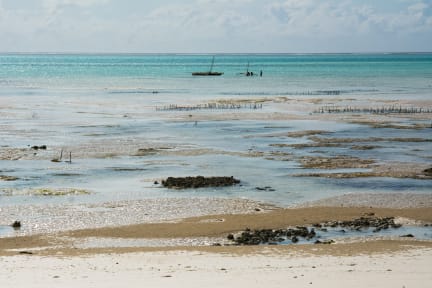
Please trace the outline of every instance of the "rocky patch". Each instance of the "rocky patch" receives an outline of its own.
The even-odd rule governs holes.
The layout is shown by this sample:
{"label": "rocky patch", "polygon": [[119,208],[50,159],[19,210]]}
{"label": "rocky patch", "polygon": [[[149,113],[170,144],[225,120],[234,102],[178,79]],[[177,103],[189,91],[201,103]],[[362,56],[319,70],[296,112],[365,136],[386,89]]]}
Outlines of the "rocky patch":
{"label": "rocky patch", "polygon": [[314,244],[330,244],[335,242],[331,239],[321,240],[321,235],[327,232],[331,228],[338,228],[342,229],[341,232],[345,231],[344,229],[355,231],[360,231],[366,229],[374,228],[373,232],[376,233],[382,230],[391,228],[396,229],[403,225],[394,222],[394,217],[388,217],[380,218],[371,216],[362,217],[346,221],[330,221],[322,223],[315,223],[310,227],[298,226],[294,228],[282,229],[269,229],[251,230],[247,228],[246,230],[241,232],[236,236],[230,233],[227,237],[228,240],[232,241],[234,245],[258,245],[262,244],[275,245],[279,243],[289,241],[294,244],[300,241],[301,238],[308,241],[315,239]]}
{"label": "rocky patch", "polygon": [[382,218],[372,217],[361,217],[356,219],[347,221],[332,221],[326,222],[322,224],[314,224],[313,226],[318,228],[327,227],[333,227],[331,228],[339,227],[347,229],[359,231],[363,229],[374,228],[373,232],[378,232],[384,229],[395,228],[399,228],[403,225],[395,223],[394,217],[386,217]]}
{"label": "rocky patch", "polygon": [[316,235],[314,228],[309,229],[306,227],[301,227],[299,226],[295,228],[283,229],[271,230],[273,229],[264,229],[251,231],[250,229],[247,229],[241,233],[237,238],[232,234],[227,235],[227,239],[234,241],[234,245],[252,245],[267,244],[274,245],[284,241],[289,240],[293,243],[297,243],[299,240],[299,238],[304,238],[307,240],[313,239]]}
{"label": "rocky patch", "polygon": [[14,176],[0,175],[0,181],[15,181],[19,179],[19,178]]}
{"label": "rocky patch", "polygon": [[204,187],[217,187],[232,186],[240,183],[240,180],[236,179],[232,176],[228,177],[211,177],[198,176],[194,177],[169,177],[165,180],[162,181],[162,186],[173,189],[201,188]]}
{"label": "rocky patch", "polygon": [[432,168],[428,168],[428,169],[423,170],[424,175],[431,177],[432,177]]}

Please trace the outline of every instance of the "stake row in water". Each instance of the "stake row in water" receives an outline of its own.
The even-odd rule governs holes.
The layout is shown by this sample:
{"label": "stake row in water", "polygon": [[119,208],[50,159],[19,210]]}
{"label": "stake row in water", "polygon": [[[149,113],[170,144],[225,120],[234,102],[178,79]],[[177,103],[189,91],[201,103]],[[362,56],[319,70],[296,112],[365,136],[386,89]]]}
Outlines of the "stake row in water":
{"label": "stake row in water", "polygon": [[253,110],[258,109],[262,109],[262,104],[256,103],[243,104],[233,103],[222,104],[218,103],[208,103],[206,104],[201,104],[190,106],[181,106],[176,104],[172,104],[160,107],[156,107],[156,111],[181,111],[204,110],[213,110],[244,109],[251,109]]}
{"label": "stake row in water", "polygon": [[316,113],[350,113],[385,114],[407,114],[428,113],[432,113],[432,108],[418,107],[411,107],[393,106],[371,107],[363,107],[341,106],[324,106],[313,112]]}

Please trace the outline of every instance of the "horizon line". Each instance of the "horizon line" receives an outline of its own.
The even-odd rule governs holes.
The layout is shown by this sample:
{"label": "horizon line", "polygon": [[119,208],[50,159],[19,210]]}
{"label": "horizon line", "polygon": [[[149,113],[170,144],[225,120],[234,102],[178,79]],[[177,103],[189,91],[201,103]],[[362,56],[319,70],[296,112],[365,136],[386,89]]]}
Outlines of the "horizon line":
{"label": "horizon line", "polygon": [[4,51],[0,51],[0,55],[186,55],[184,56],[191,55],[373,55],[380,54],[384,55],[387,54],[391,55],[402,54],[432,54],[432,51],[392,51],[360,52],[247,52],[243,53],[237,52],[171,52],[65,52],[22,52]]}

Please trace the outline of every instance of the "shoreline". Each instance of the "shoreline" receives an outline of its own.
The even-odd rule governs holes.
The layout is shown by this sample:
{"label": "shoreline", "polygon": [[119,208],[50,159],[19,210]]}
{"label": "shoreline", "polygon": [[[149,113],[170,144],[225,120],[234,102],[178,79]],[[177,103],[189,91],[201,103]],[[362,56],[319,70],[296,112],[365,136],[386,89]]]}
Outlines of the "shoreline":
{"label": "shoreline", "polygon": [[[209,244],[204,246],[161,246],[157,247],[141,246],[121,246],[113,247],[100,245],[108,237],[122,241],[137,239],[173,239],[180,236],[195,238],[205,235],[221,235],[241,229],[246,225],[252,228],[284,227],[288,225],[302,225],[324,220],[349,219],[363,215],[390,216],[403,217],[403,221],[414,221],[418,223],[432,223],[432,211],[431,207],[419,208],[320,207],[282,208],[245,214],[233,214],[211,215],[180,219],[163,223],[146,223],[134,225],[70,231],[56,234],[0,238],[0,264],[2,268],[0,275],[0,286],[8,287],[12,282],[14,287],[91,287],[95,288],[117,287],[126,283],[129,288],[142,287],[143,283],[152,287],[176,286],[180,283],[188,287],[219,287],[223,286],[260,287],[279,287],[283,285],[299,287],[340,287],[340,282],[355,288],[366,287],[388,288],[399,287],[429,287],[432,280],[432,241],[413,240],[409,238],[364,238],[349,242],[338,242],[327,245],[299,244],[293,245],[215,246]],[[87,247],[78,244],[96,239],[100,239],[99,246]]]}
{"label": "shoreline", "polygon": [[[201,199],[200,204],[206,203],[207,210],[188,215],[180,210],[168,217],[165,213],[153,218],[137,221],[134,217],[146,211],[146,206],[142,206],[131,214],[126,214],[125,219],[135,219],[135,221],[123,224],[108,222],[103,225],[94,225],[98,218],[108,217],[95,206],[97,213],[86,215],[94,222],[87,222],[87,226],[75,227],[73,218],[64,223],[68,209],[62,209],[66,214],[57,216],[51,223],[63,228],[46,231],[42,230],[26,234],[0,238],[0,255],[11,256],[28,252],[36,255],[57,256],[92,255],[92,250],[95,254],[106,253],[133,253],[143,251],[187,250],[202,249],[206,251],[230,251],[234,253],[235,249],[255,252],[264,249],[273,249],[272,245],[261,245],[254,247],[232,245],[227,239],[227,235],[248,229],[284,229],[288,227],[308,226],[331,221],[346,221],[372,215],[377,218],[394,217],[398,223],[420,227],[426,225],[425,229],[432,229],[432,210],[430,205],[423,205],[432,200],[432,196],[416,197],[404,194],[392,194],[393,198],[400,197],[399,201],[389,201],[387,207],[383,208],[377,197],[368,197],[368,202],[362,202],[354,197],[347,207],[325,205],[326,200],[318,201],[316,206],[310,203],[302,207],[283,208],[247,200],[223,199]],[[293,245],[279,245],[274,249],[302,250],[304,245],[312,251],[317,248],[332,251],[334,246],[349,245],[361,247],[367,241],[372,248],[382,241],[392,243],[409,243],[426,247],[432,247],[432,240],[420,240],[412,238],[389,237],[378,234],[374,237],[352,236],[355,238],[341,239],[330,245],[297,244]],[[346,202],[350,195],[327,199],[327,203]],[[231,203],[231,213],[216,213],[224,210]],[[173,206],[168,205],[165,207],[173,207],[179,204],[179,199],[171,199]],[[48,216],[49,211],[40,207],[40,212]],[[82,217],[74,211],[71,212],[77,219]],[[407,203],[407,207],[399,207],[402,202]],[[113,219],[112,211],[107,210],[108,215]],[[411,198],[411,204],[404,201]],[[7,213],[2,206],[1,213]],[[356,201],[362,205],[354,206]],[[54,216],[62,208],[58,208]],[[22,223],[27,226],[32,223]],[[243,206],[234,208],[238,204]],[[127,210],[120,210],[121,214]],[[36,214],[31,215],[37,219]],[[416,202],[421,207],[416,207]],[[381,197],[387,197],[384,193]],[[169,203],[170,199],[164,199]]]}

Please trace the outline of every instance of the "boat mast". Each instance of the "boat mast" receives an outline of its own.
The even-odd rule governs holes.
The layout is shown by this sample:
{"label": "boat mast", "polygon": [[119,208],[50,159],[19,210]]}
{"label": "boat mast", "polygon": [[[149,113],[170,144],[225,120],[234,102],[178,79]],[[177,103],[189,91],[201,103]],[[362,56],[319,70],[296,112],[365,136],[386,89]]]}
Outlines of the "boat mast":
{"label": "boat mast", "polygon": [[209,72],[211,73],[213,68],[215,58],[213,55],[212,61]]}

